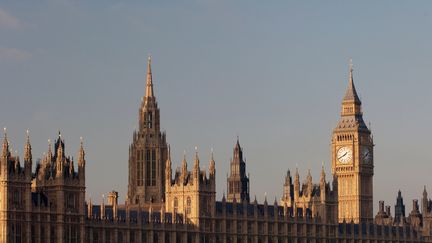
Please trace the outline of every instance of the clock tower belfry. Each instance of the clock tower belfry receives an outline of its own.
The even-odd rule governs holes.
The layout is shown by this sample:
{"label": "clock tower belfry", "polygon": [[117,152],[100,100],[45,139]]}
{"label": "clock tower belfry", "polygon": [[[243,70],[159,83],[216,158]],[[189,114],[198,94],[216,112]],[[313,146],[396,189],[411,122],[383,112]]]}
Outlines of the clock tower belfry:
{"label": "clock tower belfry", "polygon": [[357,223],[364,222],[372,222],[373,218],[373,176],[374,172],[373,149],[373,138],[371,132],[364,122],[361,107],[361,102],[356,91],[353,80],[353,72],[352,65],[350,62],[348,88],[342,102],[341,116],[337,125],[333,131],[331,148],[332,152],[332,173],[336,176],[338,185],[338,219],[340,223],[344,221]]}

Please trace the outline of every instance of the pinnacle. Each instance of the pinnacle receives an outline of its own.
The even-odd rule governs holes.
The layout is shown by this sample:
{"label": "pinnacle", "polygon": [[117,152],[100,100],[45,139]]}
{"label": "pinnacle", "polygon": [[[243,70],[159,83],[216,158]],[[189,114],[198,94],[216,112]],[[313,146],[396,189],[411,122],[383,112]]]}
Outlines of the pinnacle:
{"label": "pinnacle", "polygon": [[353,79],[353,72],[352,63],[350,63],[349,76],[349,83],[343,100],[344,102],[348,101],[358,103],[356,104],[361,104],[361,102],[356,91]]}
{"label": "pinnacle", "polygon": [[148,61],[147,75],[146,84],[145,98],[150,98],[154,97],[153,88],[152,76],[151,65],[151,56],[149,56]]}

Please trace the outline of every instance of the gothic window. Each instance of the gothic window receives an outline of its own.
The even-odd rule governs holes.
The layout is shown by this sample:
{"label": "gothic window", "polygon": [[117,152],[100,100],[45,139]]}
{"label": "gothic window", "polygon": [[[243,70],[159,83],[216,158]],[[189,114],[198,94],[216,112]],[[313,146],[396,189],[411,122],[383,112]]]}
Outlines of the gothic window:
{"label": "gothic window", "polygon": [[143,186],[143,157],[142,150],[138,150],[137,153],[137,186]]}
{"label": "gothic window", "polygon": [[147,128],[152,128],[152,120],[153,120],[152,116],[152,112],[148,112],[147,115],[146,124],[147,122]]}
{"label": "gothic window", "polygon": [[14,234],[15,241],[16,243],[20,243],[22,242],[22,238],[21,225],[19,224],[14,225],[16,226],[15,231],[14,229],[15,233],[14,231],[15,235]]}
{"label": "gothic window", "polygon": [[40,228],[40,236],[41,242],[45,242],[46,241],[45,234],[45,228],[46,227],[42,226]]}
{"label": "gothic window", "polygon": [[67,196],[66,208],[70,210],[72,210],[76,208],[76,198],[74,194],[73,193],[69,193]]}
{"label": "gothic window", "polygon": [[108,230],[106,230],[105,233],[105,242],[107,243],[111,243],[111,234],[109,233],[112,233]]}
{"label": "gothic window", "polygon": [[192,202],[191,204],[191,198],[189,197],[187,197],[186,208],[186,214],[190,214],[191,212],[191,206]]}
{"label": "gothic window", "polygon": [[145,161],[146,159],[146,185],[148,186],[152,185],[150,184],[151,182],[151,172],[150,168],[151,170],[150,163],[150,151],[148,148],[146,151]]}
{"label": "gothic window", "polygon": [[36,238],[35,233],[35,228],[33,224],[31,226],[31,242],[34,243],[35,243],[35,239],[36,241],[35,236]]}
{"label": "gothic window", "polygon": [[156,186],[156,152],[153,148],[152,152],[151,161],[152,167],[151,172],[152,170],[152,178],[151,180],[152,186]]}
{"label": "gothic window", "polygon": [[145,231],[142,231],[141,240],[142,238],[142,243],[146,243],[147,241],[147,235]]}
{"label": "gothic window", "polygon": [[174,199],[174,207],[173,205],[174,209],[174,213],[177,213],[178,209],[178,200],[176,196]]}
{"label": "gothic window", "polygon": [[135,232],[134,231],[130,231],[130,235],[128,236],[130,236],[129,243],[135,243]]}
{"label": "gothic window", "polygon": [[56,227],[52,226],[50,228],[50,239],[51,243],[55,243],[56,241],[56,235],[55,228]]}
{"label": "gothic window", "polygon": [[118,232],[118,237],[117,242],[122,243],[123,243],[123,232],[119,231],[121,232]]}
{"label": "gothic window", "polygon": [[13,190],[12,193],[12,205],[13,205],[17,208],[21,207],[22,201],[22,195],[21,191],[17,190]]}

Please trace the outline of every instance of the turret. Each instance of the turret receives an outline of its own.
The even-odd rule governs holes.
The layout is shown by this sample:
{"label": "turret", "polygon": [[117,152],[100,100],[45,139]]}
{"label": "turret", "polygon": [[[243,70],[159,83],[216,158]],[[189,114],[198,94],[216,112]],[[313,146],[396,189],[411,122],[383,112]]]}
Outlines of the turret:
{"label": "turret", "polygon": [[211,151],[211,156],[209,164],[209,178],[214,179],[215,177],[215,172],[216,174],[215,168],[215,164],[213,152],[213,148]]}
{"label": "turret", "polygon": [[426,186],[424,186],[422,201],[422,212],[423,216],[427,216],[425,215],[427,214],[429,210],[428,209],[428,195],[426,190]]}
{"label": "turret", "polygon": [[0,174],[3,174],[3,176],[7,176],[7,174],[8,168],[7,170],[8,164],[8,160],[10,155],[9,146],[9,141],[8,141],[6,128],[4,128],[4,137],[2,147],[2,156],[0,160]]}
{"label": "turret", "polygon": [[68,157],[69,165],[69,174],[72,179],[75,175],[75,172],[74,163],[72,158]]}
{"label": "turret", "polygon": [[7,131],[5,127],[4,130],[4,136],[2,148],[2,157],[4,158],[10,155],[9,146],[9,144],[7,136]]}
{"label": "turret", "polygon": [[46,157],[48,161],[46,162],[51,163],[53,155],[52,152],[52,148],[51,139],[48,139],[48,150],[46,156]]}
{"label": "turret", "polygon": [[118,210],[118,192],[116,191],[112,191],[108,193],[108,204],[112,206],[113,214],[113,219],[115,219],[117,218]]}
{"label": "turret", "polygon": [[312,177],[311,174],[310,169],[308,170],[307,179],[307,195],[310,197],[312,197],[313,187]]}
{"label": "turret", "polygon": [[89,198],[89,202],[87,206],[88,207],[87,212],[88,210],[87,215],[89,219],[90,217],[90,220],[93,216],[93,211],[92,213],[93,209],[93,206],[91,198]]}
{"label": "turret", "polygon": [[298,168],[296,168],[296,170],[294,182],[294,198],[295,202],[299,197],[300,193],[300,182]]}
{"label": "turret", "polygon": [[321,202],[324,202],[326,198],[326,183],[324,167],[324,163],[323,162],[320,178],[320,192]]}
{"label": "turret", "polygon": [[167,188],[171,185],[172,175],[172,168],[171,155],[170,146],[168,146],[168,157],[166,161],[165,169],[165,173],[166,179],[165,177],[166,183],[165,189],[166,188]]}
{"label": "turret", "polygon": [[59,178],[63,177],[64,170],[63,159],[64,154],[63,147],[61,143],[61,135],[59,134],[58,144],[56,156],[56,177]]}
{"label": "turret", "polygon": [[105,219],[105,196],[103,193],[102,198],[102,202],[100,208],[100,215],[101,219]]}
{"label": "turret", "polygon": [[395,223],[401,223],[404,221],[405,217],[405,206],[403,202],[403,198],[401,194],[401,192],[399,189],[397,199],[396,198],[395,212]]}
{"label": "turret", "polygon": [[186,179],[188,174],[187,165],[186,157],[186,153],[184,153],[183,161],[182,162],[181,177],[183,183],[186,183]]}
{"label": "turret", "polygon": [[227,201],[232,202],[235,197],[238,202],[245,200],[249,202],[250,198],[249,193],[249,178],[246,174],[246,164],[243,158],[243,151],[241,147],[239,142],[239,138],[237,136],[237,140],[233,150],[233,158],[230,163],[230,174],[227,180]]}
{"label": "turret", "polygon": [[30,178],[31,177],[32,163],[32,156],[30,140],[29,136],[29,132],[27,129],[26,134],[26,143],[24,147],[24,161],[25,173],[26,177]]}
{"label": "turret", "polygon": [[292,179],[290,174],[290,170],[288,170],[286,176],[285,175],[285,180],[283,188],[283,195],[281,201],[283,205],[291,206],[291,202],[293,198],[293,192],[292,187],[293,187],[292,183]]}
{"label": "turret", "polygon": [[84,182],[85,180],[85,163],[86,165],[85,157],[85,153],[83,145],[83,139],[84,138],[80,137],[80,146],[78,158],[78,175],[81,181]]}
{"label": "turret", "polygon": [[200,181],[199,180],[200,172],[200,163],[198,154],[197,147],[195,147],[196,152],[195,154],[195,158],[193,172],[193,177],[196,182]]}

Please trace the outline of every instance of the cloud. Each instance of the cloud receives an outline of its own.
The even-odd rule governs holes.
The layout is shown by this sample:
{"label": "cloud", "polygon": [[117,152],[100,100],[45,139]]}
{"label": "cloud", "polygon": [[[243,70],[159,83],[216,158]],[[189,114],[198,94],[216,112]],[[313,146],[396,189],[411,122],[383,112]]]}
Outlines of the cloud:
{"label": "cloud", "polygon": [[32,55],[28,52],[26,51],[14,48],[1,48],[0,46],[0,63],[5,62],[20,62],[28,60]]}
{"label": "cloud", "polygon": [[0,28],[13,29],[19,28],[22,24],[20,20],[17,18],[13,16],[6,11],[4,9],[0,8]]}

